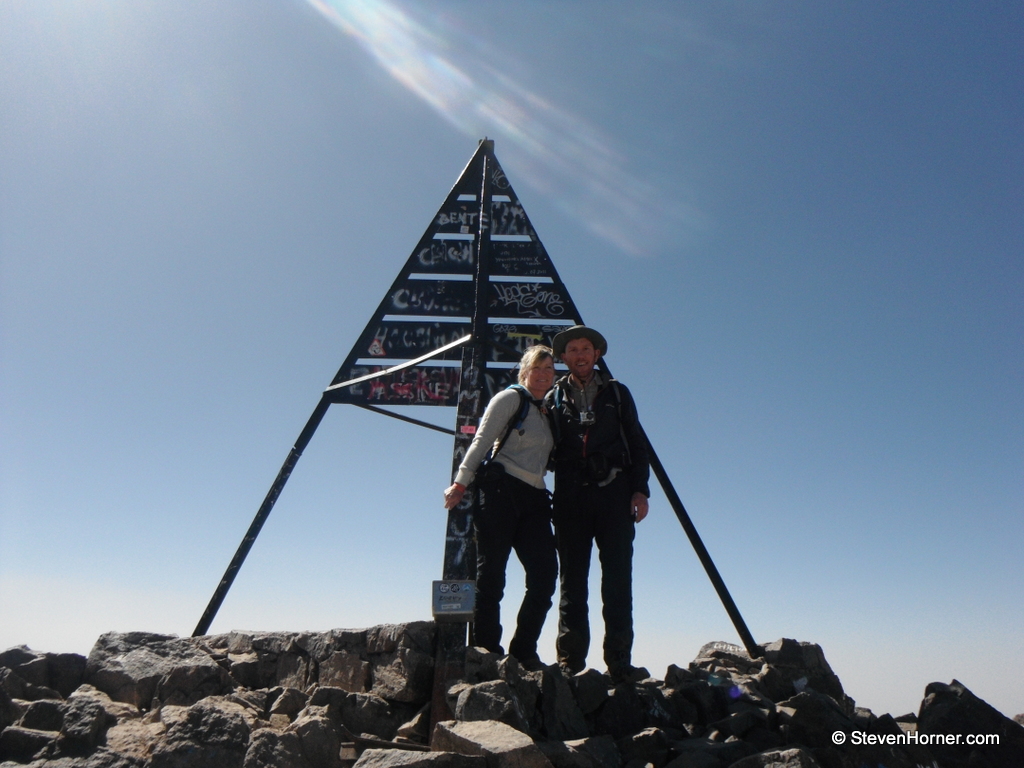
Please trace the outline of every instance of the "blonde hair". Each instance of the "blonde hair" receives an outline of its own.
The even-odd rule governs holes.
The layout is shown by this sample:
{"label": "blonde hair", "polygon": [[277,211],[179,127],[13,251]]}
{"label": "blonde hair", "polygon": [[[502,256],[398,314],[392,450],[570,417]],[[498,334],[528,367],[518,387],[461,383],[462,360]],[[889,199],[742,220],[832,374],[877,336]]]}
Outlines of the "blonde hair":
{"label": "blonde hair", "polygon": [[528,374],[534,368],[541,362],[548,358],[554,359],[553,350],[547,346],[541,345],[535,345],[528,348],[521,358],[519,365],[518,382],[525,386]]}

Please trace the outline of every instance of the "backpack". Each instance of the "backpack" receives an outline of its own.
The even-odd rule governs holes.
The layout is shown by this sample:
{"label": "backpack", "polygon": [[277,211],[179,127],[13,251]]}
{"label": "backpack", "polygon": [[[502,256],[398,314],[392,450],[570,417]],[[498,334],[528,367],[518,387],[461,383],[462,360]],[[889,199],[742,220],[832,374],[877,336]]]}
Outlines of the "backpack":
{"label": "backpack", "polygon": [[[625,457],[627,465],[632,463],[631,453],[623,422],[623,400],[619,382],[613,378],[609,378],[608,382],[612,389],[617,411],[620,435],[625,451]],[[553,388],[553,410],[555,415],[552,421],[555,431],[555,438],[556,446],[560,438],[560,425],[558,415],[562,408],[564,400],[564,393],[561,387],[556,384]]]}

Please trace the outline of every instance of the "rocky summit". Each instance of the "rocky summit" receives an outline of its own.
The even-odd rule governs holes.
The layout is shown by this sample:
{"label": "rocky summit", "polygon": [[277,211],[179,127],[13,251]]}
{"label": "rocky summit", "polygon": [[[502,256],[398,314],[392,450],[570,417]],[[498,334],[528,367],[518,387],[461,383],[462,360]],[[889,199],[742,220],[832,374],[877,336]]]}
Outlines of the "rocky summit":
{"label": "rocky summit", "polygon": [[513,658],[469,648],[463,677],[434,691],[435,627],[430,621],[316,633],[233,633],[191,638],[136,632],[101,635],[89,655],[40,653],[21,646],[0,653],[0,767],[103,768],[550,768],[912,768],[1021,768],[1024,764],[1024,725],[996,711],[958,682],[928,684],[918,713],[895,717],[855,706],[817,644],[783,639],[766,646],[763,658],[752,659],[740,646],[710,642],[687,667],[669,666],[662,681],[639,669],[631,680],[613,681],[593,668],[571,676],[555,666],[528,671]]}

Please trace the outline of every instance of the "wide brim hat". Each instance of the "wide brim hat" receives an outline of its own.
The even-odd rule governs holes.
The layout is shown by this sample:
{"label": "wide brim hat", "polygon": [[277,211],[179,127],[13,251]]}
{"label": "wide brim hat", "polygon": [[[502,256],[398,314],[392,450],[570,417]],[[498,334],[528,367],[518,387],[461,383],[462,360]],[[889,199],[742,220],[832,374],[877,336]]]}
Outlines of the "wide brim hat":
{"label": "wide brim hat", "polygon": [[567,345],[570,341],[582,338],[590,340],[596,350],[600,352],[602,356],[607,353],[608,345],[605,337],[597,331],[584,325],[576,325],[556,334],[553,339],[552,346],[555,357],[560,358],[564,353]]}

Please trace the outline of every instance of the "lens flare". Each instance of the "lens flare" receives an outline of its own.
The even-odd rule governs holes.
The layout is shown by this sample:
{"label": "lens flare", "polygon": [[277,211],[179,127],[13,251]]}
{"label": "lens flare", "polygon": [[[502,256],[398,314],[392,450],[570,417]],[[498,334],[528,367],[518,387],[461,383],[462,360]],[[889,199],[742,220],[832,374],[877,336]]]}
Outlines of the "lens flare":
{"label": "lens flare", "polygon": [[[473,138],[488,136],[514,145],[519,151],[517,173],[597,235],[631,255],[653,251],[652,230],[657,229],[662,239],[687,237],[705,228],[702,213],[686,203],[672,201],[652,184],[629,172],[625,158],[613,148],[613,142],[593,126],[517,84],[497,66],[496,46],[472,39],[443,20],[432,20],[430,28],[387,0],[308,0],[322,15],[354,39],[396,80],[424,101],[461,132]],[[488,50],[487,57],[475,52]]]}

